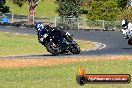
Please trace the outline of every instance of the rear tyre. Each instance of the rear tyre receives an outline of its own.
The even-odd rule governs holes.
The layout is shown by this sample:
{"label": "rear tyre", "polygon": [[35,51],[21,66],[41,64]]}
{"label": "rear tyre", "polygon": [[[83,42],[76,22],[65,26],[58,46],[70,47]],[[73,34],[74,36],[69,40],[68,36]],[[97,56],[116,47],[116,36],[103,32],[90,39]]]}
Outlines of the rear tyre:
{"label": "rear tyre", "polygon": [[132,38],[128,40],[128,44],[131,45],[132,45]]}
{"label": "rear tyre", "polygon": [[52,53],[55,57],[56,56],[60,54],[60,50],[58,46],[54,43],[51,41],[50,42],[46,42],[45,45],[46,48],[48,52]]}

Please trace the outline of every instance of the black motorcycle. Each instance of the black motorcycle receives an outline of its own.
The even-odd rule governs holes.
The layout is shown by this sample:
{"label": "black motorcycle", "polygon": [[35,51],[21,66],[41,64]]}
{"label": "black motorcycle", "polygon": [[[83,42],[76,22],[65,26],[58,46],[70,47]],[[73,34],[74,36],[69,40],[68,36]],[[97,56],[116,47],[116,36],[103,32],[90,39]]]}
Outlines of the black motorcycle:
{"label": "black motorcycle", "polygon": [[[57,55],[70,52],[74,54],[79,54],[81,51],[79,45],[74,41],[76,40],[73,40],[72,36],[67,32],[65,37],[59,32],[57,31],[59,30],[54,30],[50,32],[43,35],[43,39],[44,39],[43,41],[43,45],[46,47],[47,51],[53,54],[53,55]],[[62,44],[64,46],[62,50]]]}

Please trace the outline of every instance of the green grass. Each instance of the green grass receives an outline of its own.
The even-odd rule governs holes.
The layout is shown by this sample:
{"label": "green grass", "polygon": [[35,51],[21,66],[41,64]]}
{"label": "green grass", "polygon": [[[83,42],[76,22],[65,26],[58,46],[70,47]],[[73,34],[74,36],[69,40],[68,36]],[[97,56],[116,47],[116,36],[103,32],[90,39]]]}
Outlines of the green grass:
{"label": "green grass", "polygon": [[18,55],[27,54],[43,53],[47,52],[46,51],[46,50],[43,46],[39,44],[37,40],[37,36],[29,35],[19,35],[11,33],[6,33],[0,32],[0,51],[1,49],[0,56]]}
{"label": "green grass", "polygon": [[[24,35],[9,33],[0,32],[0,56],[4,56],[17,55],[32,54],[38,54],[47,53],[47,51],[45,47],[38,43],[37,36],[33,35]],[[76,41],[78,42],[81,48],[82,49],[95,47],[95,44],[90,42],[91,43],[86,43],[88,42],[81,40]]]}
{"label": "green grass", "polygon": [[[39,4],[37,8],[36,9],[36,14],[37,16],[41,16],[52,17],[57,16],[59,15],[55,12],[56,10],[57,5],[55,4],[55,0],[46,0],[42,1],[39,1]],[[28,15],[28,5],[26,1],[24,4],[20,9],[17,5],[13,4],[11,3],[13,2],[7,1],[6,5],[10,7],[11,12],[17,14],[21,14]]]}
{"label": "green grass", "polygon": [[0,68],[0,88],[83,88],[81,87],[86,88],[132,88],[132,83],[128,84],[87,84],[83,86],[77,85],[75,76],[76,78],[77,71],[80,65],[86,70],[88,74],[128,74],[132,75],[132,70],[131,72],[132,64],[132,60],[109,60],[105,61],[99,61],[83,62],[71,64],[59,65],[55,66],[37,67],[33,67],[15,68]]}

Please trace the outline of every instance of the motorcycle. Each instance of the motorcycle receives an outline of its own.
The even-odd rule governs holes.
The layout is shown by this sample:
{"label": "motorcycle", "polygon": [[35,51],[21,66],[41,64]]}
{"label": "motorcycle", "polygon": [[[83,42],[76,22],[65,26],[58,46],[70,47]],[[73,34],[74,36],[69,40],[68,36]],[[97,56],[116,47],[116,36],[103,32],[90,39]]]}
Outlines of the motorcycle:
{"label": "motorcycle", "polygon": [[[52,29],[54,30],[50,32],[43,35],[43,41],[42,45],[44,45],[46,47],[47,51],[56,56],[57,55],[70,52],[74,54],[78,54],[82,51],[81,50],[79,46],[76,42],[68,32],[66,33],[66,37],[65,37],[59,32],[57,31],[59,30],[56,30]],[[66,48],[62,50],[62,44],[64,48],[65,47]],[[69,40],[71,41],[68,41]]]}
{"label": "motorcycle", "polygon": [[132,45],[132,31],[130,31],[127,29],[122,29],[123,34],[125,39],[128,39],[128,44],[131,45]]}

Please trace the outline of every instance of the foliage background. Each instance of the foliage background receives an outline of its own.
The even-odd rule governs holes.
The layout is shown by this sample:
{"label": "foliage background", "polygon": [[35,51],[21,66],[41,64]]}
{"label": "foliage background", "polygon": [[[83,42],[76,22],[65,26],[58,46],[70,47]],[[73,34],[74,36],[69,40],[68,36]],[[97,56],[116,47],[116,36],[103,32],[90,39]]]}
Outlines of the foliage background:
{"label": "foliage background", "polygon": [[[51,17],[60,16],[64,17],[63,16],[69,17],[68,16],[75,17],[82,16],[80,17],[87,18],[89,20],[106,20],[108,21],[121,20],[126,17],[130,20],[132,20],[132,7],[128,4],[130,0],[40,0],[37,8],[36,9],[36,16],[46,16]],[[27,2],[28,0],[15,0],[16,2],[13,2],[14,0],[7,0],[5,5],[9,6],[12,13],[23,14],[27,15],[28,13],[28,4]],[[18,2],[16,1],[20,1]]]}

